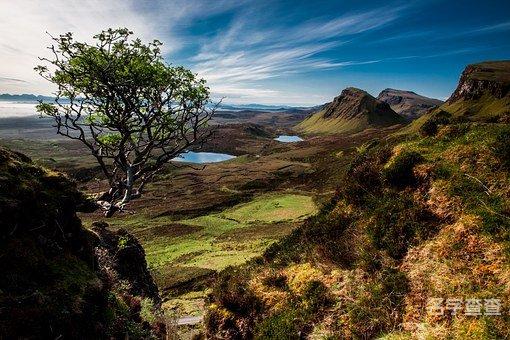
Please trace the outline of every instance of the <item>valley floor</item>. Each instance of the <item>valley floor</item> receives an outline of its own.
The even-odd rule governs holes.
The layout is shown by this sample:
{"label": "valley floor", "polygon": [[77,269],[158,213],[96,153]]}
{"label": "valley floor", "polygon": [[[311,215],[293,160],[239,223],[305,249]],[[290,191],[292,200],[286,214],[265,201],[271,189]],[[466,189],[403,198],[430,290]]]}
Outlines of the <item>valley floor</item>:
{"label": "valley floor", "polygon": [[[130,204],[128,210],[106,220],[113,229],[123,228],[134,234],[141,242],[146,252],[147,262],[164,298],[164,308],[177,318],[203,315],[204,299],[217,272],[227,267],[242,264],[262,254],[267,247],[299,226],[306,217],[315,213],[320,205],[331,197],[338,182],[339,170],[346,165],[344,155],[355,152],[356,146],[370,139],[384,135],[389,131],[369,131],[351,138],[330,136],[313,138],[297,143],[280,143],[273,140],[274,132],[261,136],[254,134],[250,124],[220,126],[213,141],[205,146],[205,151],[225,152],[237,155],[233,160],[204,166],[176,164],[167,168],[148,188],[146,195]],[[41,141],[11,137],[2,139],[2,144],[26,153],[42,164],[65,171],[77,179],[81,190],[92,193],[102,191],[106,187],[92,161],[78,144],[61,140]],[[103,218],[99,213],[80,215],[85,226]]]}

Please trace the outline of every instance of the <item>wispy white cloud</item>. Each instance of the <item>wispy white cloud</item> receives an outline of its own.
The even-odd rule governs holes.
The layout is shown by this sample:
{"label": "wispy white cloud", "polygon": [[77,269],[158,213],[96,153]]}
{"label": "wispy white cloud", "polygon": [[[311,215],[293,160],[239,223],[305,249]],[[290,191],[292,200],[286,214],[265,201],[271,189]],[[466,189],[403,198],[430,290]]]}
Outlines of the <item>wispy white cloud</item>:
{"label": "wispy white cloud", "polygon": [[158,38],[164,41],[163,51],[168,54],[178,51],[186,42],[179,33],[180,29],[200,17],[217,14],[243,4],[244,0],[237,1],[221,0],[214,1],[202,0],[175,0],[171,1],[157,0],[147,2],[134,0],[25,0],[5,1],[1,0],[0,5],[0,76],[6,78],[17,78],[27,83],[4,82],[0,83],[0,92],[31,92],[47,94],[51,89],[32,69],[39,63],[37,56],[44,56],[49,52],[44,48],[52,43],[46,32],[56,35],[72,31],[79,40],[90,40],[93,35],[109,27],[127,27],[134,31],[136,35],[146,41]]}
{"label": "wispy white cloud", "polygon": [[194,61],[193,70],[206,79],[214,95],[219,96],[228,96],[227,100],[239,101],[247,93],[260,99],[273,100],[272,95],[282,93],[252,86],[263,80],[321,69],[328,69],[373,63],[378,61],[338,60],[326,57],[322,54],[348,42],[355,35],[379,28],[397,19],[403,7],[393,8],[382,8],[359,13],[352,13],[329,19],[321,18],[305,21],[290,27],[286,26],[266,28],[263,24],[253,22],[255,19],[249,13],[235,18],[230,26],[202,45],[198,53],[191,59]]}
{"label": "wispy white cloud", "polygon": [[497,24],[484,26],[469,30],[464,33],[466,35],[484,34],[496,32],[500,32],[510,30],[510,21],[499,23]]}

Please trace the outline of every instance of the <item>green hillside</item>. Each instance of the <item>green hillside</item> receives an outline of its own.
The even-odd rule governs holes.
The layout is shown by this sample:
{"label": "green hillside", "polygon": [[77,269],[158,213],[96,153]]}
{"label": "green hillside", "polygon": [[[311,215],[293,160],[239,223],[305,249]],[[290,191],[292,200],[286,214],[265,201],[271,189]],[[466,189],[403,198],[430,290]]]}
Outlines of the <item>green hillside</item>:
{"label": "green hillside", "polygon": [[298,132],[309,134],[343,134],[356,133],[371,128],[377,128],[390,126],[403,123],[404,119],[391,109],[389,105],[375,98],[366,92],[362,90],[354,88],[347,88],[342,91],[341,95],[337,97],[330,103],[321,110],[313,114],[295,127]]}
{"label": "green hillside", "polygon": [[[420,118],[421,125],[414,131],[365,144],[352,153],[341,155],[349,165],[338,170],[341,175],[335,195],[319,212],[291,234],[269,248],[262,257],[240,267],[224,269],[211,292],[206,323],[208,334],[227,338],[290,339],[303,337],[313,339],[501,339],[509,337],[510,317],[505,313],[510,307],[510,154],[510,126],[504,115],[496,116],[488,113],[502,105],[505,96],[504,82],[486,83],[476,81],[466,88],[461,81],[452,101],[439,110]],[[502,316],[488,315],[482,307],[478,316],[466,316],[464,307],[474,301],[482,306],[489,303],[495,299]],[[461,309],[453,314],[446,299],[460,299]],[[434,314],[431,308],[436,298],[442,299],[443,314]],[[492,79],[504,79],[504,76],[486,76]],[[472,113],[467,117],[462,105]]]}
{"label": "green hillside", "polygon": [[408,126],[403,132],[417,132],[425,122],[435,115],[441,112],[448,112],[455,119],[462,121],[469,121],[486,120],[508,122],[510,119],[510,61],[496,61],[494,62],[484,62],[467,66],[461,77],[457,88],[448,101],[438,108],[427,114],[421,117]]}

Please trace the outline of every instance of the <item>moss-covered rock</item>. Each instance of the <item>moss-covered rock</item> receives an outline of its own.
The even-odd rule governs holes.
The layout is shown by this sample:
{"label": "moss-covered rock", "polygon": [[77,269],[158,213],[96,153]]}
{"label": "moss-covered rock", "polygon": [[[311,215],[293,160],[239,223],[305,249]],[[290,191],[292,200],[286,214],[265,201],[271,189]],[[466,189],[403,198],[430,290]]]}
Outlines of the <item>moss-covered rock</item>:
{"label": "moss-covered rock", "polygon": [[141,302],[142,298],[127,290],[122,289],[122,285],[104,274],[99,268],[95,251],[102,241],[97,235],[83,228],[76,214],[76,209],[87,201],[66,176],[35,165],[24,155],[0,148],[0,271],[2,275],[0,282],[0,333],[2,338],[125,338],[126,336],[148,338],[163,334],[165,328],[158,324],[151,325],[140,318]]}

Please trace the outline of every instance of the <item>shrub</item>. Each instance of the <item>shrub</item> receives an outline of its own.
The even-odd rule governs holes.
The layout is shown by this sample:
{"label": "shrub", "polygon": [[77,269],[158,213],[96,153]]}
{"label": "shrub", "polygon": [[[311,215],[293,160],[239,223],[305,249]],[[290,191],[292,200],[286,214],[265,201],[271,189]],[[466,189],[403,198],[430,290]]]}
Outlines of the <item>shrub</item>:
{"label": "shrub", "polygon": [[216,283],[213,288],[211,295],[213,301],[218,302],[229,311],[241,316],[245,316],[257,314],[262,310],[262,302],[247,285],[247,277],[245,271],[233,267],[229,267],[220,273]]}
{"label": "shrub", "polygon": [[510,168],[510,128],[506,128],[499,132],[496,136],[495,141],[493,145],[493,149],[496,156],[500,161],[503,166],[508,169]]}
{"label": "shrub", "polygon": [[438,129],[438,124],[434,121],[435,120],[431,118],[426,121],[423,124],[420,128],[420,133],[424,136],[433,136],[437,133]]}
{"label": "shrub", "polygon": [[392,268],[386,268],[372,281],[367,283],[363,283],[358,286],[353,300],[347,304],[347,309],[349,318],[346,325],[350,332],[349,338],[371,339],[381,335],[381,333],[391,331],[401,322],[400,317],[403,313],[404,301],[404,297],[408,290],[408,281],[404,273]]}
{"label": "shrub", "polygon": [[450,123],[451,117],[451,113],[444,111],[439,111],[431,116],[428,120],[426,120],[420,128],[420,133],[424,136],[433,136],[437,133],[439,125],[444,125]]}
{"label": "shrub", "polygon": [[140,316],[142,320],[147,322],[151,324],[155,323],[159,317],[155,314],[155,310],[154,303],[150,298],[145,298],[141,300],[140,305]]}
{"label": "shrub", "polygon": [[368,225],[367,229],[367,233],[375,248],[381,250],[385,250],[393,259],[401,259],[406,253],[408,248],[419,240],[426,239],[435,230],[436,218],[428,209],[416,203],[413,199],[402,195],[389,193],[382,197],[375,198],[370,207],[373,209],[373,222]]}
{"label": "shrub", "polygon": [[266,318],[263,322],[258,325],[256,329],[257,339],[290,339],[299,339],[299,327],[298,312],[292,309],[289,309],[281,313]]}
{"label": "shrub", "polygon": [[418,152],[412,151],[404,151],[398,155],[384,168],[383,172],[383,176],[386,182],[393,186],[398,187],[403,187],[415,184],[415,177],[413,173],[413,169],[417,164],[421,163],[424,159]]}
{"label": "shrub", "polygon": [[346,243],[348,240],[344,234],[346,228],[350,225],[351,221],[348,217],[342,216],[323,215],[315,219],[313,224],[309,225],[304,231],[303,243],[310,245],[314,255],[319,255],[322,260],[330,261],[339,265],[348,265],[350,262],[352,254],[347,253],[349,248]]}
{"label": "shrub", "polygon": [[342,195],[349,203],[358,204],[362,204],[367,193],[372,193],[377,191],[381,188],[382,184],[381,172],[382,166],[391,157],[391,149],[385,146],[372,148],[355,156],[349,166],[345,182],[340,189]]}
{"label": "shrub", "polygon": [[278,274],[272,274],[262,279],[263,286],[264,285],[268,287],[272,287],[283,290],[287,290],[288,288],[286,277],[282,275]]}
{"label": "shrub", "polygon": [[313,280],[308,282],[304,290],[303,295],[303,303],[308,313],[315,313],[323,307],[328,305],[331,301],[327,288],[321,281]]}

